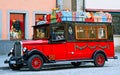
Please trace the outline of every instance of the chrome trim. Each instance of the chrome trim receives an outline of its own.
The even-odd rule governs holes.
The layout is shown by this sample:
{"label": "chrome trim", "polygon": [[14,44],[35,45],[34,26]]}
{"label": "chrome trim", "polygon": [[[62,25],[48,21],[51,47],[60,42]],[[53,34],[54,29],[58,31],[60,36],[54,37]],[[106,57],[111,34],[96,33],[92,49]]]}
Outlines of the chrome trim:
{"label": "chrome trim", "polygon": [[61,61],[63,60],[58,61],[54,61],[53,63],[44,63],[47,64],[51,64],[55,63],[53,64],[57,64],[60,63],[58,64],[62,63],[60,64],[65,63],[78,62],[93,62],[95,60],[93,59],[84,59],[86,60],[80,59],[82,60],[65,60]]}
{"label": "chrome trim", "polygon": [[21,57],[23,54],[23,50],[22,52],[23,46],[22,40],[21,42],[20,40],[21,48]]}
{"label": "chrome trim", "polygon": [[25,47],[21,50],[24,52],[28,49]]}
{"label": "chrome trim", "polygon": [[[17,41],[14,43],[14,47],[15,57],[21,57],[23,54],[22,49],[23,45],[21,41]],[[21,53],[20,54],[20,52],[21,52]]]}

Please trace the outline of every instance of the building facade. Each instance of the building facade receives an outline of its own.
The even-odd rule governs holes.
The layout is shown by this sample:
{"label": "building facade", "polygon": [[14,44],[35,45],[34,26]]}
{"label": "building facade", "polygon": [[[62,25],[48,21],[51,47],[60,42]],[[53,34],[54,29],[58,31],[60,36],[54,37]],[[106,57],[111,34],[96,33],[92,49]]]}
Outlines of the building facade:
{"label": "building facade", "polygon": [[43,20],[43,16],[49,12],[52,11],[50,10],[56,7],[56,0],[30,0],[24,1],[26,0],[9,0],[11,1],[7,0],[1,0],[0,3],[0,40],[19,40],[32,39],[33,32],[32,27],[37,21],[42,20]]}
{"label": "building facade", "polygon": [[119,46],[120,48],[120,41],[119,43],[120,37],[120,3],[119,5],[120,1],[106,0],[94,0],[94,2],[91,1],[93,0],[85,0],[85,10],[88,11],[96,12],[99,11],[107,12],[111,13],[112,17],[112,24],[114,28],[113,27],[114,37],[114,42],[116,43],[114,43],[117,48]]}
{"label": "building facade", "polygon": [[84,0],[57,0],[58,6],[61,10],[68,9],[71,11],[83,11],[84,7]]}

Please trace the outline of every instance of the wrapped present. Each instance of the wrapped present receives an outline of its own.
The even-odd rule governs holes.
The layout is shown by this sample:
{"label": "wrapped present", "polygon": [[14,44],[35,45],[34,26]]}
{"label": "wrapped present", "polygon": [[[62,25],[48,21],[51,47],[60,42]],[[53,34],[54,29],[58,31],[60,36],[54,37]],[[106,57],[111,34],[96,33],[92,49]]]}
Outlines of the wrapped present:
{"label": "wrapped present", "polygon": [[91,18],[91,14],[88,12],[86,12],[86,14],[87,18]]}
{"label": "wrapped present", "polygon": [[107,22],[112,22],[112,18],[111,14],[107,13],[105,13],[105,14],[107,18]]}
{"label": "wrapped present", "polygon": [[68,11],[66,12],[67,20],[68,21],[72,21],[72,12]]}
{"label": "wrapped present", "polygon": [[76,12],[72,12],[72,21],[76,21]]}
{"label": "wrapped present", "polygon": [[80,12],[76,12],[76,17],[75,15],[76,21],[80,21]]}
{"label": "wrapped present", "polygon": [[86,14],[87,18],[85,18],[85,22],[94,22],[94,14],[91,12],[87,12]]}
{"label": "wrapped present", "polygon": [[105,13],[101,11],[97,14],[99,14],[100,17],[101,15],[100,19],[101,17],[101,21],[98,22],[107,22],[107,19],[105,14],[103,14]]}
{"label": "wrapped present", "polygon": [[85,13],[83,12],[76,12],[76,21],[85,21]]}
{"label": "wrapped present", "polygon": [[94,13],[94,22],[98,22],[98,14],[96,13]]}
{"label": "wrapped present", "polygon": [[62,11],[62,21],[66,21],[67,19],[67,11]]}
{"label": "wrapped present", "polygon": [[48,25],[51,21],[51,14],[47,14],[46,16],[45,14],[45,20]]}
{"label": "wrapped present", "polygon": [[85,22],[94,22],[94,18],[85,18]]}
{"label": "wrapped present", "polygon": [[56,21],[56,13],[53,9],[51,16],[51,23],[55,23]]}
{"label": "wrapped present", "polygon": [[87,17],[85,12],[80,12],[80,21],[83,21],[84,22],[86,17]]}
{"label": "wrapped present", "polygon": [[91,18],[94,18],[94,13],[92,12],[90,12]]}
{"label": "wrapped present", "polygon": [[62,18],[62,14],[59,10],[59,12],[56,12],[56,20],[57,22],[61,22],[62,21],[61,16]]}
{"label": "wrapped present", "polygon": [[107,18],[105,14],[102,14],[102,22],[107,22]]}
{"label": "wrapped present", "polygon": [[109,18],[108,22],[112,22],[112,16],[109,12]]}
{"label": "wrapped present", "polygon": [[94,22],[102,22],[102,17],[99,12],[95,12],[97,13],[94,13]]}

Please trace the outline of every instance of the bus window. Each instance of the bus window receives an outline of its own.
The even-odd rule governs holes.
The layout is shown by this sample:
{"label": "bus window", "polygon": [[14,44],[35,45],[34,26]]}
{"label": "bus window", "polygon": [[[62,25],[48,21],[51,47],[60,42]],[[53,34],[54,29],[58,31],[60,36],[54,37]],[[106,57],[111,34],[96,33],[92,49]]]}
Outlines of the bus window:
{"label": "bus window", "polygon": [[54,41],[65,40],[65,35],[64,26],[52,26],[52,30],[51,28],[52,32],[51,35],[52,33],[51,37],[52,35],[52,41]]}
{"label": "bus window", "polygon": [[97,30],[96,26],[92,27],[94,26],[88,26],[88,38],[91,39],[97,39]]}
{"label": "bus window", "polygon": [[76,35],[76,39],[86,39],[87,37],[86,30],[87,32],[86,27],[87,26],[80,26],[76,25],[75,27]]}
{"label": "bus window", "polygon": [[75,26],[76,38],[78,40],[90,40],[103,39],[107,39],[107,28],[104,24],[104,26],[99,25],[99,26],[82,25],[81,27],[81,25],[77,25]]}
{"label": "bus window", "polygon": [[36,28],[34,33],[35,35],[34,36],[35,38],[33,39],[45,39],[49,38],[48,33],[49,35],[49,30],[47,26],[43,27],[38,27]]}
{"label": "bus window", "polygon": [[107,39],[107,30],[105,26],[103,27],[98,27],[98,39]]}

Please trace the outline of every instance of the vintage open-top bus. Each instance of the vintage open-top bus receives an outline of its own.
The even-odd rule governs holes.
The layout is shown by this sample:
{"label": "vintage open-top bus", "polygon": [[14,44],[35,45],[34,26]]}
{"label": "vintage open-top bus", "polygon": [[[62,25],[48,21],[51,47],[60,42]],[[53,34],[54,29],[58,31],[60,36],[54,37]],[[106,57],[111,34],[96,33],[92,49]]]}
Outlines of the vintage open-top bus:
{"label": "vintage open-top bus", "polygon": [[56,63],[62,61],[62,62],[67,61],[71,62],[71,64],[75,66],[79,66],[81,62],[93,62],[95,66],[100,67],[104,66],[106,60],[113,58],[116,58],[115,54],[113,38],[113,34],[111,22],[90,22],[72,21],[60,21],[62,22],[46,23],[33,26],[33,30],[34,35],[33,36],[33,40],[27,40],[19,41],[15,42],[14,46],[9,54],[10,55],[11,53],[11,56],[9,60],[5,62],[8,62],[11,69],[15,70],[19,69],[24,66],[28,66],[30,70],[40,70],[42,66],[45,63]]}

